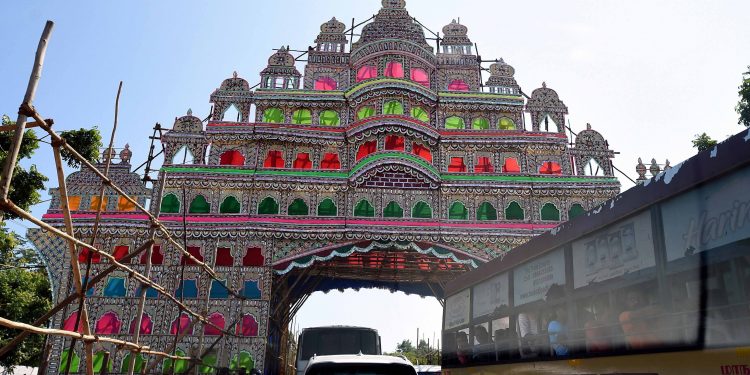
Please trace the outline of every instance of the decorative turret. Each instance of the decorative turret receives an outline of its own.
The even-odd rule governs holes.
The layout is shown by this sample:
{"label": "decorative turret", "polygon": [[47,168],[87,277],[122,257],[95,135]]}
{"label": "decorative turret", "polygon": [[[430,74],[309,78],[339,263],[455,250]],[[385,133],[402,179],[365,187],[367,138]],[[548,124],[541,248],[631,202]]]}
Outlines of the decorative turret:
{"label": "decorative turret", "polygon": [[353,44],[353,51],[365,44],[380,40],[399,40],[414,43],[427,50],[432,51],[432,47],[427,43],[422,26],[416,23],[405,8],[406,4],[405,0],[383,0],[381,9],[375,17],[373,22],[364,26],[362,30],[360,39]]}
{"label": "decorative turret", "polygon": [[238,72],[234,71],[231,77],[224,80],[219,88],[214,91],[210,100],[214,105],[212,116],[212,121],[244,122],[248,121],[253,94],[250,90],[249,83],[244,79],[238,76]]}
{"label": "decorative turret", "polygon": [[282,46],[278,51],[269,58],[268,65],[261,73],[261,87],[265,89],[298,89],[302,74],[295,68],[295,59],[291,54],[288,47]]}
{"label": "decorative turret", "polygon": [[454,19],[451,23],[443,27],[442,31],[444,35],[441,45],[442,45],[442,53],[447,54],[472,55],[472,46],[473,44],[467,35],[469,31],[467,27],[459,23]]}
{"label": "decorative turret", "polygon": [[321,31],[315,41],[317,45],[315,50],[319,52],[345,52],[345,46],[348,41],[344,33],[345,29],[345,24],[339,21],[334,16],[331,20],[321,25],[320,29]]}
{"label": "decorative turret", "polygon": [[608,143],[600,133],[592,129],[591,125],[587,124],[586,129],[578,133],[575,140],[574,148],[571,149],[571,153],[574,157],[577,168],[577,174],[581,176],[614,176],[614,172],[611,159],[614,159],[614,151],[609,149]]}
{"label": "decorative turret", "polygon": [[173,130],[166,132],[162,138],[165,148],[165,164],[204,164],[206,151],[208,146],[208,140],[206,139],[202,121],[198,117],[194,116],[192,110],[188,108],[187,115],[175,119]]}
{"label": "decorative turret", "polygon": [[520,95],[520,87],[514,77],[515,71],[513,67],[505,63],[502,58],[497,62],[492,64],[489,69],[491,74],[486,84],[489,88],[490,92],[494,93],[512,95]]}
{"label": "decorative turret", "polygon": [[554,126],[556,126],[556,132],[565,133],[565,117],[568,113],[568,109],[565,105],[559,98],[558,94],[553,90],[547,87],[544,81],[542,87],[534,90],[526,105],[527,111],[531,114],[532,130],[536,132],[542,131],[551,132],[555,132]]}

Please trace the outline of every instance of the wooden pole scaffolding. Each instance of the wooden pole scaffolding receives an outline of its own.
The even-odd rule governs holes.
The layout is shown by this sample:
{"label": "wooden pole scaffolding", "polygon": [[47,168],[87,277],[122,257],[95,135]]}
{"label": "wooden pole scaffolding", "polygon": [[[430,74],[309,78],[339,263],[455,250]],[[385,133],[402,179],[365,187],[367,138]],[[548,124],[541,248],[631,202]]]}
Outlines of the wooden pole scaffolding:
{"label": "wooden pole scaffolding", "polygon": [[[133,342],[138,346],[140,336],[141,326],[146,297],[146,287],[142,285],[139,292],[139,301],[135,321],[136,323],[133,335]],[[148,247],[146,255],[145,276],[150,279],[151,275],[153,246],[153,245]],[[161,202],[166,181],[166,171],[160,177],[156,202]],[[133,375],[136,356],[131,356],[128,366],[127,375]],[[156,230],[156,226],[152,225],[149,231],[149,241],[153,244],[157,231]],[[157,218],[160,214],[160,204],[156,203],[155,215]]]}
{"label": "wooden pole scaffolding", "polygon": [[[16,131],[5,162],[2,176],[0,176],[0,200],[7,201],[11,182],[26,127],[27,120],[29,116],[25,111],[19,110],[16,125]],[[49,39],[51,35],[54,25],[53,21],[47,21],[39,42],[36,52],[34,64],[29,80],[24,98],[22,102],[31,108],[33,102],[41,75]]]}
{"label": "wooden pole scaffolding", "polygon": [[28,331],[32,333],[54,336],[68,337],[77,339],[87,343],[104,342],[114,344],[132,352],[153,355],[170,358],[178,360],[190,360],[190,357],[175,356],[167,353],[151,350],[150,347],[137,345],[133,343],[108,337],[83,334],[65,330],[51,329],[37,327],[22,323],[16,322],[0,317],[0,325],[8,328]]}

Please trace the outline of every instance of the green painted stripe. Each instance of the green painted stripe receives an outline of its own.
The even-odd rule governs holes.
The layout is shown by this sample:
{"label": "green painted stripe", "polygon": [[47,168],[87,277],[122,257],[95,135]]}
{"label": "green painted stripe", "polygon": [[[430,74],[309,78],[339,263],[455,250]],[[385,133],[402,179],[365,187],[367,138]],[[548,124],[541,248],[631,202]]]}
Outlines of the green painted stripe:
{"label": "green painted stripe", "polygon": [[[317,171],[261,170],[260,171],[245,169],[190,167],[162,167],[162,172],[179,173],[210,173],[240,175],[307,177],[334,178],[348,178],[370,162],[390,157],[396,157],[404,159],[408,159],[421,165],[434,173],[438,174],[435,168],[419,157],[397,153],[385,153],[371,156],[362,160],[351,172]],[[521,182],[525,183],[542,182],[556,183],[565,182],[588,183],[618,183],[617,178],[593,178],[571,177],[548,177],[526,176],[492,175],[466,175],[440,174],[441,179],[447,181],[481,181],[504,182]]]}

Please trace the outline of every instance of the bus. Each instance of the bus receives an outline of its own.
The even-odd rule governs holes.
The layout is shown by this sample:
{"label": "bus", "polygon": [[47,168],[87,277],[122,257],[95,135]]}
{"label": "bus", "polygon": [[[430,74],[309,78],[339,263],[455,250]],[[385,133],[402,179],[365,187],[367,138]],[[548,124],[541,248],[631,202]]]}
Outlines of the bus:
{"label": "bus", "polygon": [[381,340],[377,330],[370,328],[347,326],[326,326],[324,327],[315,327],[303,329],[298,338],[298,348],[296,360],[296,366],[297,374],[303,374],[311,357],[316,356],[341,355],[348,354],[382,355],[381,344]]}
{"label": "bus", "polygon": [[576,218],[447,283],[442,329],[443,349],[442,366],[444,375],[487,374],[684,374],[750,375],[750,193],[750,129],[627,191]]}

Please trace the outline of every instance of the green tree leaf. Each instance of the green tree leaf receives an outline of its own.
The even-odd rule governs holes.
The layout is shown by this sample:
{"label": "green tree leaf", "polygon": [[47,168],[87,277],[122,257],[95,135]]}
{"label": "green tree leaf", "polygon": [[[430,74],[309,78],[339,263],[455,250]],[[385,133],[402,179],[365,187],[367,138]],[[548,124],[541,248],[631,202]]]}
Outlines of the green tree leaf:
{"label": "green tree leaf", "polygon": [[736,110],[740,117],[738,123],[747,127],[750,127],[750,66],[748,66],[748,71],[743,74],[743,83],[739,88],[739,92],[740,100],[736,107]]}
{"label": "green tree leaf", "polygon": [[[90,129],[84,129],[64,131],[59,134],[65,141],[88,161],[94,163],[99,157],[99,150],[102,146],[102,141],[100,133],[96,127]],[[75,159],[69,151],[62,149],[61,156],[66,162],[69,167],[74,168],[80,168],[81,164],[79,160]]]}
{"label": "green tree leaf", "polygon": [[693,142],[693,147],[698,149],[700,152],[708,150],[717,145],[717,141],[713,139],[704,132],[699,135],[695,135],[695,139],[691,141]]}

